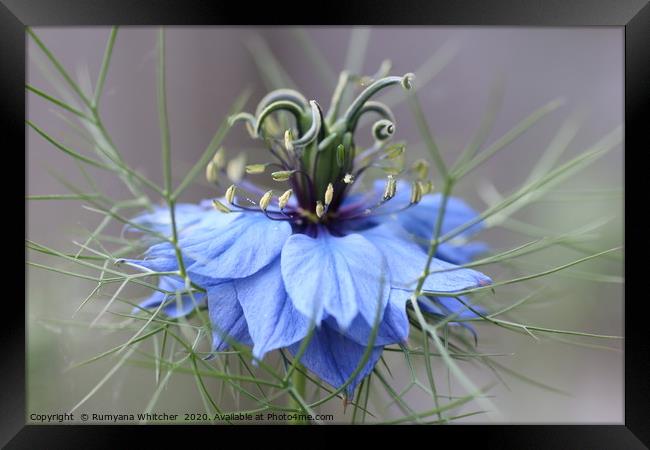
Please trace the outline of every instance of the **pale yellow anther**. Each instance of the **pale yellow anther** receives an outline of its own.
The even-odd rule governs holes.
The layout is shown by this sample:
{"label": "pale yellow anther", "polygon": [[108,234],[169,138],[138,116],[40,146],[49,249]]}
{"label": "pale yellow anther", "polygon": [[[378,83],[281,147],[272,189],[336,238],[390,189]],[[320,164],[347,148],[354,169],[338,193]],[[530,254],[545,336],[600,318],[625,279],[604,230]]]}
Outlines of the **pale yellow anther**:
{"label": "pale yellow anther", "polygon": [[290,189],[286,191],[279,197],[279,205],[280,209],[284,209],[286,206],[292,194],[292,189]]}
{"label": "pale yellow anther", "polygon": [[385,201],[389,200],[395,196],[396,190],[396,180],[394,176],[392,175],[388,175],[387,182],[384,193],[383,198],[384,202]]}
{"label": "pale yellow anther", "polygon": [[212,204],[215,209],[223,213],[230,213],[231,211],[230,209],[218,200],[217,199],[213,199]]}
{"label": "pale yellow anther", "polygon": [[219,174],[219,169],[218,169],[213,161],[211,161],[207,164],[206,169],[206,179],[207,179],[209,183],[214,184],[218,182]]}
{"label": "pale yellow anther", "polygon": [[272,190],[268,190],[261,198],[259,204],[260,208],[262,211],[266,211],[271,201],[273,192]]}
{"label": "pale yellow anther", "polygon": [[325,209],[323,204],[321,201],[317,201],[316,208],[316,214],[319,219],[324,215]]}
{"label": "pale yellow anther", "polygon": [[293,137],[292,133],[290,129],[287,129],[285,132],[284,137],[285,149],[286,147],[287,151],[291,152],[294,150],[293,141]]}
{"label": "pale yellow anther", "polygon": [[422,197],[422,191],[419,183],[417,182],[413,182],[411,186],[411,191],[410,204],[415,204],[419,203]]}
{"label": "pale yellow anther", "polygon": [[425,195],[431,193],[433,189],[433,183],[429,180],[425,180],[427,181],[418,181],[418,183],[422,192],[422,195]]}
{"label": "pale yellow anther", "polygon": [[274,181],[287,181],[295,172],[295,170],[287,170],[283,171],[277,171],[272,173],[271,175]]}
{"label": "pale yellow anther", "polygon": [[212,161],[217,168],[219,169],[223,169],[226,165],[225,149],[221,146],[214,155],[212,159]]}
{"label": "pale yellow anther", "polygon": [[246,155],[242,153],[229,161],[226,167],[226,172],[230,180],[236,183],[240,181],[243,177],[245,172],[246,162]]}
{"label": "pale yellow anther", "polygon": [[385,154],[385,158],[388,159],[394,159],[402,155],[406,149],[405,145],[399,144],[401,145],[394,145],[388,148]]}
{"label": "pale yellow anther", "polygon": [[245,168],[246,173],[251,174],[260,174],[265,172],[267,164],[250,164],[252,165],[247,165]]}
{"label": "pale yellow anther", "polygon": [[324,199],[325,205],[327,206],[332,202],[334,193],[334,189],[332,183],[329,183],[325,192]]}
{"label": "pale yellow anther", "polygon": [[227,189],[225,193],[225,198],[228,203],[233,204],[235,194],[236,190],[236,186],[234,184],[227,188]]}
{"label": "pale yellow anther", "polygon": [[414,162],[412,166],[412,170],[416,173],[419,179],[423,180],[427,178],[429,174],[430,165],[425,159],[419,159]]}

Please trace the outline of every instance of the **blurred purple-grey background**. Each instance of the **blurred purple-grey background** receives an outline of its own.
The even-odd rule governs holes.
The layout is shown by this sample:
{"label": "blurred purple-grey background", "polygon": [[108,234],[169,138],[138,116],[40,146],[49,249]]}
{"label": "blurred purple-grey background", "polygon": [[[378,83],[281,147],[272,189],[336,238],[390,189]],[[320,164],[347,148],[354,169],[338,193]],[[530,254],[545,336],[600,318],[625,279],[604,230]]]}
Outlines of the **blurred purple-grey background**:
{"label": "blurred purple-grey background", "polygon": [[[577,110],[586,111],[584,124],[567,152],[568,157],[588,148],[623,122],[623,28],[372,27],[361,73],[372,75],[385,58],[393,62],[393,75],[415,71],[440,48],[455,52],[445,67],[417,92],[446,160],[453,161],[478,127],[493,86],[502,79],[505,93],[488,145],[538,107],[557,97],[564,98],[564,104],[463,182],[456,193],[480,210],[486,208],[479,191],[487,180],[503,193],[511,192],[523,181],[564,120]],[[258,35],[264,39],[305,96],[328,106],[331,91],[301,46],[294,29],[282,27],[172,27],[167,29],[167,86],[175,180],[180,180],[204,149],[237,95],[246,87],[254,88],[246,109],[250,110],[267,90],[248,49]],[[575,346],[555,341],[537,343],[528,337],[482,327],[479,350],[516,354],[503,362],[512,368],[568,392],[570,396],[548,392],[514,379],[490,392],[505,422],[582,423],[621,423],[623,419],[623,356],[620,343],[604,342],[619,351]],[[29,411],[42,413],[66,411],[87,393],[111,366],[102,363],[64,372],[72,364],[119,343],[107,332],[45,321],[48,317],[67,320],[92,287],[88,283],[32,268],[28,271],[29,371]],[[160,142],[156,104],[156,27],[126,27],[119,31],[101,105],[104,122],[129,165],[161,183]],[[568,277],[554,277],[552,283],[562,284],[574,294],[524,314],[534,323],[613,335],[623,335],[623,296],[621,283],[595,283]],[[593,247],[602,250],[622,243],[622,202],[620,196],[589,201],[546,203],[524,209],[518,218],[559,232],[569,231],[607,214],[616,217]],[[71,241],[79,238],[79,229],[93,229],[101,218],[74,202],[29,202],[27,238],[58,249],[77,250]],[[38,35],[76,78],[88,72],[93,83],[98,72],[109,28],[35,28]],[[28,133],[28,195],[66,193],[52,172],[72,180],[81,180],[75,165],[30,129]],[[151,374],[125,367],[124,373],[99,390],[87,408],[142,410],[151,394]],[[588,189],[622,189],[622,151],[620,147],[564,186]],[[313,27],[305,29],[336,75],[343,68],[352,31],[347,27]],[[75,149],[84,145],[52,111],[54,107],[32,94],[27,94],[28,118]],[[406,101],[393,108],[397,119],[397,137],[414,144],[410,160],[425,153]],[[44,60],[37,47],[28,38],[27,84],[56,93],[38,67]],[[198,395],[185,396],[182,383],[169,385],[161,402],[180,410],[201,407]],[[249,150],[249,158],[261,160],[261,147],[239,128],[232,130],[225,143],[228,148]],[[505,249],[526,241],[505,230],[491,230],[483,237],[496,248]],[[531,271],[576,259],[575,254],[553,249],[527,270]],[[108,175],[97,173],[97,183],[116,199],[128,192]],[[196,201],[216,194],[200,179],[185,195],[184,201]],[[621,275],[621,262],[589,266],[612,275]],[[469,368],[469,372],[478,380],[491,376]],[[486,419],[480,415],[466,420],[479,423]],[[447,372],[440,363],[441,378]]]}

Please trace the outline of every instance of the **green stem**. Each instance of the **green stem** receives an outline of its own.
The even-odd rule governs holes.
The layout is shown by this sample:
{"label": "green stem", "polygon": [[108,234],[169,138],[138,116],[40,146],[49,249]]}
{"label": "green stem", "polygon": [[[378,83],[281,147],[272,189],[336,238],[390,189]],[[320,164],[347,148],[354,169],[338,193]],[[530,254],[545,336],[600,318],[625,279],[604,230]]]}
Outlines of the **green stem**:
{"label": "green stem", "polygon": [[[290,407],[300,411],[300,414],[306,414],[308,413],[303,406],[306,388],[306,383],[305,368],[299,363],[297,363],[296,371],[294,370],[291,378],[292,382],[293,390],[295,394],[290,397]],[[297,425],[309,424],[307,420],[295,419],[288,421],[292,424]],[[300,400],[294,396],[298,396],[303,402],[299,401]]]}

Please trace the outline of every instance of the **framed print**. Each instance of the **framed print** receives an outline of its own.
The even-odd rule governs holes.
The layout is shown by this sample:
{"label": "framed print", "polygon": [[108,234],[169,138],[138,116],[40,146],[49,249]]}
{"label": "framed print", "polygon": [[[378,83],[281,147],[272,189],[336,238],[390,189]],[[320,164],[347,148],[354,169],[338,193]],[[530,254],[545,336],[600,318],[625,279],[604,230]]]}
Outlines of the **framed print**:
{"label": "framed print", "polygon": [[[542,3],[531,1],[429,3],[357,2],[303,17],[263,4],[253,18],[234,5],[163,1],[151,3],[2,1],[3,114],[9,173],[24,164],[25,194],[14,194],[13,177],[6,177],[7,235],[24,228],[25,278],[10,269],[17,259],[6,257],[8,284],[23,294],[7,296],[2,431],[7,448],[56,448],[123,443],[136,434],[211,433],[210,424],[237,433],[312,432],[331,425],[353,434],[400,424],[397,432],[434,430],[502,448],[645,448],[648,442],[648,346],[643,327],[643,298],[632,291],[644,266],[639,211],[643,211],[642,139],[648,95],[649,8],[646,1]],[[7,251],[20,252],[17,238]]]}

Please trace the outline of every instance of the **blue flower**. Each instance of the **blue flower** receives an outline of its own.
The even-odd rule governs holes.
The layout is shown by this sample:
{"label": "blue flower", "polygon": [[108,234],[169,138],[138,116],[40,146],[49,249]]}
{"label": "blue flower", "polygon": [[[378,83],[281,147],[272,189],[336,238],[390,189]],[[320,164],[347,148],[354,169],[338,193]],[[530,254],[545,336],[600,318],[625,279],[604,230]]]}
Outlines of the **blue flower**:
{"label": "blue flower", "polygon": [[[171,235],[172,231],[171,224],[171,216],[166,206],[155,206],[152,211],[139,215],[130,221],[136,224],[150,230],[167,235]],[[186,228],[200,221],[205,210],[210,208],[209,204],[202,203],[198,205],[186,203],[176,205],[175,209],[177,230],[182,231]],[[125,231],[140,231],[133,226],[128,225]]]}
{"label": "blue flower", "polygon": [[175,318],[187,315],[196,308],[207,305],[205,293],[197,292],[189,293],[183,280],[179,278],[171,276],[164,276],[160,278],[158,285],[160,291],[156,291],[144,301],[140,303],[138,308],[135,308],[133,312],[136,313],[142,309],[158,309],[163,302],[162,311],[171,318]]}
{"label": "blue flower", "polygon": [[[365,194],[355,191],[363,174],[396,150],[386,145],[395,128],[389,108],[367,100],[378,90],[395,83],[410,88],[410,76],[385,78],[370,84],[339,118],[337,106],[324,118],[316,101],[307,102],[299,93],[289,90],[275,91],[263,98],[255,114],[238,115],[233,119],[247,121],[252,135],[264,138],[280,168],[271,175],[276,182],[287,182],[289,187],[281,196],[257,187],[239,174],[223,198],[215,200],[216,209],[184,206],[175,210],[180,248],[188,278],[204,289],[211,323],[214,352],[225,350],[235,342],[251,346],[256,361],[275,349],[287,349],[295,358],[301,351],[300,362],[321,379],[351,396],[358,383],[372,371],[386,345],[406,343],[409,333],[407,303],[427,262],[426,246],[413,237],[429,240],[439,211],[440,196],[429,195],[430,185],[407,169],[400,172],[412,181],[410,187],[389,174],[383,187]],[[491,283],[491,279],[480,272],[453,264],[468,261],[476,249],[452,242],[440,245],[422,289],[451,294]],[[175,247],[165,240],[150,246],[142,259],[125,260],[130,264],[155,272],[175,272],[179,270]],[[354,145],[353,134],[360,116],[372,112],[381,116],[373,128],[376,145],[362,152]],[[443,234],[475,217],[475,212],[459,199],[449,198],[442,228]],[[164,307],[165,313],[173,317],[192,311],[195,302],[189,303],[181,280],[170,274],[159,279],[161,289],[179,292],[180,308]],[[468,313],[447,298],[418,299],[426,313],[445,317],[453,313],[466,318]],[[295,116],[295,125],[280,136],[272,136],[265,119],[281,109]],[[154,211],[134,220],[161,231],[169,211]],[[233,169],[227,170],[222,161],[214,159],[208,169],[212,181],[233,177]],[[166,296],[154,294],[141,307],[158,307]],[[459,236],[465,240],[482,228],[478,223]]]}
{"label": "blue flower", "polygon": [[[428,247],[442,201],[442,195],[438,193],[423,197],[416,207],[407,209],[397,214],[388,216],[387,220],[397,220],[414,238],[424,248]],[[488,250],[488,246],[483,242],[468,242],[472,237],[484,229],[484,222],[480,221],[469,227],[449,241],[438,244],[436,256],[446,261],[461,265],[469,262]],[[459,227],[476,219],[479,215],[474,209],[461,199],[456,197],[448,197],[444,213],[444,218],[440,231],[440,237]],[[399,203],[407,203],[409,195],[408,184],[400,180],[397,184],[397,191],[395,199]],[[384,188],[380,181],[374,184],[375,193],[382,192]]]}

